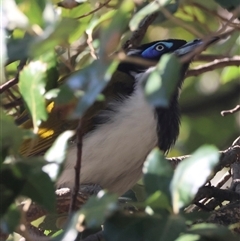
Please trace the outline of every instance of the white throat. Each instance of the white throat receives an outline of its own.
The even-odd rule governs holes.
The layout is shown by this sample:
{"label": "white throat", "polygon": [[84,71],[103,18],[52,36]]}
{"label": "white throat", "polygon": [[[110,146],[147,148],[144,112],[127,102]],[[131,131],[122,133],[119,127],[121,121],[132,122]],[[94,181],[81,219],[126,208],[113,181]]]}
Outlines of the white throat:
{"label": "white throat", "polygon": [[[99,125],[96,129],[85,136],[83,140],[83,147],[80,183],[85,184],[91,183],[98,184],[112,192],[122,194],[131,188],[140,178],[142,174],[142,166],[148,153],[157,145],[157,135],[156,131],[157,125],[157,121],[155,118],[153,109],[145,100],[140,84],[138,82],[137,88],[132,95],[122,102],[116,101],[110,104],[118,111],[113,113],[111,120],[105,124]],[[74,183],[74,167],[76,160],[76,146],[69,151],[66,162],[65,168],[58,181],[58,187],[68,187],[72,188]]]}

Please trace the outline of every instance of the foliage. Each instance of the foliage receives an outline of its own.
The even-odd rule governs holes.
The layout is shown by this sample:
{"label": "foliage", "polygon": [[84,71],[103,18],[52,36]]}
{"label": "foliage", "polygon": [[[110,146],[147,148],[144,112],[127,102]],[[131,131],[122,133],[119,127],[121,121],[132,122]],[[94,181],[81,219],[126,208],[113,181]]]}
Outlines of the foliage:
{"label": "foliage", "polygon": [[[57,7],[57,0],[40,0],[33,2],[29,0],[2,0],[1,47],[2,53],[1,64],[1,139],[0,154],[1,158],[0,181],[1,193],[0,228],[3,233],[12,233],[21,221],[21,214],[17,206],[22,197],[32,199],[50,212],[55,212],[55,201],[54,184],[64,162],[68,142],[74,134],[71,130],[76,129],[76,122],[95,101],[105,98],[100,94],[111,78],[121,58],[114,52],[119,51],[134,30],[138,30],[144,18],[150,14],[159,14],[143,37],[143,42],[166,38],[179,38],[188,40],[206,36],[220,28],[219,21],[223,24],[222,31],[227,26],[228,18],[239,6],[239,0],[218,0],[205,2],[197,0],[171,1],[167,0],[149,1],[81,1],[72,9]],[[154,149],[149,155],[145,163],[143,181],[145,185],[144,191],[132,192],[138,202],[130,202],[119,207],[115,196],[106,192],[91,198],[84,207],[73,215],[62,233],[56,233],[52,240],[75,240],[79,232],[89,228],[94,230],[104,222],[106,240],[152,240],[176,241],[189,240],[238,240],[227,228],[222,228],[220,233],[218,225],[193,224],[201,216],[187,217],[183,209],[192,202],[198,190],[210,177],[219,158],[218,150],[211,145],[204,145],[189,158],[181,163],[174,173],[169,163],[158,149]],[[227,146],[236,135],[239,121],[234,115],[224,118],[219,115],[221,110],[233,108],[239,96],[239,85],[240,71],[236,66],[227,66],[198,76],[193,80],[191,76],[185,80],[181,101],[183,116],[179,139],[169,156],[186,154],[193,151],[203,144],[208,143],[216,145],[220,149]],[[158,64],[156,70],[151,73],[145,87],[147,100],[154,105],[167,106],[172,92],[175,87],[175,82],[168,82],[169,78],[176,80],[180,64],[174,55],[167,55]],[[206,51],[209,55],[229,57],[239,55],[240,44],[239,33],[233,31],[230,36]],[[192,69],[200,64],[200,58],[192,64]],[[168,11],[173,20],[161,10],[161,6]],[[53,118],[57,115],[58,124]],[[139,200],[138,196],[145,197]]]}

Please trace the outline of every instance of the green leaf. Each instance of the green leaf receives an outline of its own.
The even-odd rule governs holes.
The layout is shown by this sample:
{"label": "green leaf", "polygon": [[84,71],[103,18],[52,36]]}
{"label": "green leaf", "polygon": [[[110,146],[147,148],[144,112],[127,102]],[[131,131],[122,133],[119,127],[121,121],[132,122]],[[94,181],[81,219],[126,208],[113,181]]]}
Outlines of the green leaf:
{"label": "green leaf", "polygon": [[3,216],[7,211],[10,206],[15,200],[15,198],[19,195],[22,188],[25,182],[21,173],[18,172],[18,170],[11,168],[7,165],[3,164],[0,171],[1,179],[0,177],[1,197],[1,203],[0,216]]}
{"label": "green leaf", "polygon": [[77,118],[81,117],[84,113],[95,101],[98,96],[104,88],[110,79],[112,74],[117,67],[118,63],[114,62],[110,65],[106,64],[102,61],[96,61],[84,69],[77,72],[74,75],[70,76],[68,81],[66,84],[74,93],[77,98],[79,99],[75,110],[72,114],[72,118]]}
{"label": "green leaf", "polygon": [[102,191],[98,193],[97,197],[90,197],[87,203],[83,206],[79,212],[79,217],[84,218],[84,223],[86,222],[87,229],[88,228],[96,228],[102,225],[105,219],[110,216],[118,209],[117,202],[117,196],[112,194],[104,193],[104,191]]}
{"label": "green leaf", "polygon": [[170,199],[165,194],[160,191],[157,191],[151,195],[147,198],[146,203],[145,201],[146,206],[150,206],[153,210],[163,209],[161,208],[168,210],[170,213],[172,209],[171,208]]}
{"label": "green leaf", "polygon": [[55,60],[55,56],[52,51],[41,56],[38,60],[31,61],[28,65],[24,67],[20,74],[19,87],[20,92],[31,114],[33,122],[34,129],[34,133],[37,133],[38,127],[41,123],[47,119],[47,112],[45,106],[45,100],[44,95],[46,91],[46,87],[47,79],[52,76],[52,70],[56,64]]}
{"label": "green leaf", "polygon": [[1,167],[1,163],[5,160],[5,157],[9,154],[17,154],[18,152],[19,147],[23,139],[24,133],[24,131],[17,127],[12,117],[10,116],[5,115],[5,114],[1,108],[0,110],[0,118],[1,126],[0,145],[0,165]]}
{"label": "green leaf", "polygon": [[149,102],[151,104],[156,107],[162,106],[163,107],[168,107],[170,99],[175,90],[177,85],[180,80],[179,77],[180,75],[181,65],[178,58],[175,55],[165,54],[152,72],[150,72],[148,79],[145,85],[145,92],[146,98]]}
{"label": "green leaf", "polygon": [[74,90],[70,89],[68,85],[67,84],[63,84],[57,89],[53,90],[50,92],[46,93],[46,98],[48,98],[50,93],[50,97],[56,98],[55,101],[56,105],[66,105],[74,101],[75,97],[74,92]]}
{"label": "green leaf", "polygon": [[182,235],[178,238],[174,241],[200,241],[200,235],[194,234],[184,234]]}
{"label": "green leaf", "polygon": [[170,0],[159,0],[152,2],[147,5],[140,10],[140,11],[136,13],[132,19],[129,24],[131,31],[135,31],[138,27],[141,22],[146,16],[156,12],[162,7],[164,7],[172,1]]}
{"label": "green leaf", "polygon": [[104,228],[104,232],[106,240],[111,241],[137,241],[141,240],[158,241],[174,241],[179,235],[182,232],[186,229],[185,220],[180,216],[171,215],[167,216],[161,215],[154,215],[150,216],[143,213],[141,214],[132,214],[130,215],[122,213],[116,213],[105,222]]}
{"label": "green leaf", "polygon": [[171,166],[168,161],[164,158],[164,155],[158,150],[160,149],[155,148],[148,156],[144,164],[143,170],[144,176],[144,182],[146,190],[146,191],[148,195],[153,194],[157,191],[161,191],[161,195],[165,195],[170,201],[170,197],[169,186],[173,173],[173,170]]}
{"label": "green leaf", "polygon": [[59,240],[63,241],[76,240],[76,239],[78,235],[79,234],[77,228],[76,230],[76,225],[78,225],[78,219],[79,217],[77,213],[70,218],[69,219],[70,221],[68,222],[67,227],[64,228],[64,232],[57,236],[53,238],[50,239],[53,241],[59,241]]}
{"label": "green leaf", "polygon": [[12,38],[7,41],[7,53],[8,61],[13,61],[25,59],[30,55],[30,53],[29,49],[34,40],[34,37],[27,34],[21,39],[12,39]]}
{"label": "green leaf", "polygon": [[43,13],[46,6],[46,4],[47,0],[35,0],[34,3],[30,0],[24,0],[23,2],[22,0],[20,4],[19,2],[19,7],[21,7],[21,8],[28,18],[29,22],[33,25],[34,24],[40,25],[39,26],[43,27]]}
{"label": "green leaf", "polygon": [[44,32],[35,42],[31,47],[30,51],[32,55],[36,57],[54,49],[57,45],[62,44],[67,44],[69,40],[69,36],[79,27],[79,21],[75,19],[68,18],[64,18],[59,22],[58,22],[53,25],[49,26]]}
{"label": "green leaf", "polygon": [[29,171],[26,183],[21,191],[21,195],[26,196],[30,198],[34,201],[41,205],[49,211],[51,212],[55,211],[55,197],[56,199],[55,192],[55,188],[53,183],[48,175],[40,169],[36,168],[31,168]]}
{"label": "green leaf", "polygon": [[188,232],[188,233],[192,234],[196,234],[199,235],[205,239],[203,240],[214,241],[225,241],[229,240],[234,241],[238,241],[239,239],[239,237],[238,236],[234,236],[231,231],[227,228],[226,227],[210,223],[202,223],[200,224],[196,224],[192,226]]}
{"label": "green leaf", "polygon": [[15,231],[15,229],[19,223],[20,219],[20,211],[18,207],[14,204],[12,204],[8,209],[6,213],[1,219],[0,221],[0,225],[1,233],[11,233]]}
{"label": "green leaf", "polygon": [[0,183],[1,189],[1,215],[5,213],[8,208],[14,201],[19,195],[26,196],[30,198],[34,201],[41,205],[49,211],[54,211],[55,205],[55,189],[53,184],[51,180],[47,174],[42,171],[42,167],[45,163],[43,159],[35,158],[30,158],[26,161],[21,160],[12,165],[8,164],[3,164],[2,166],[0,175],[1,175]]}
{"label": "green leaf", "polygon": [[[168,20],[166,16],[161,12],[159,12],[156,18],[153,23],[153,25],[158,25],[166,20]],[[167,11],[168,10],[171,14],[174,14],[178,9],[179,3],[177,2],[175,3],[166,5],[165,7]]]}
{"label": "green leaf", "polygon": [[[92,15],[90,15],[83,18],[77,20],[78,24],[78,26],[70,33],[69,34],[69,43],[72,43],[77,40],[81,38],[84,33],[85,33],[88,26],[91,18],[92,18]],[[85,3],[84,3],[75,8],[71,9],[70,11],[65,9],[62,13],[67,12],[66,14],[62,14],[67,16],[70,18],[76,18],[87,13],[91,11],[91,5],[87,2]]]}
{"label": "green leaf", "polygon": [[215,167],[219,160],[219,151],[213,146],[208,145],[200,147],[192,156],[185,160],[180,163],[175,171],[171,184],[171,189],[173,208],[175,213],[178,213],[180,208],[181,208],[188,204],[192,201],[198,190],[206,181],[212,172],[213,168]]}
{"label": "green leaf", "polygon": [[43,171],[47,173],[52,180],[55,181],[58,175],[60,170],[62,167],[63,161],[65,160],[67,152],[68,145],[68,141],[75,133],[75,131],[66,131],[60,135],[59,136],[47,152],[45,153],[44,158],[50,164],[48,164],[43,167]]}
{"label": "green leaf", "polygon": [[160,240],[161,241],[175,241],[178,236],[185,231],[186,231],[186,228],[185,219],[179,215],[169,215],[165,223],[164,224],[164,228],[162,233],[161,231]]}
{"label": "green leaf", "polygon": [[92,19],[87,28],[86,31],[87,34],[92,35],[93,31],[98,25],[107,20],[111,20],[114,16],[116,14],[116,10],[111,10],[98,17],[96,17]]}

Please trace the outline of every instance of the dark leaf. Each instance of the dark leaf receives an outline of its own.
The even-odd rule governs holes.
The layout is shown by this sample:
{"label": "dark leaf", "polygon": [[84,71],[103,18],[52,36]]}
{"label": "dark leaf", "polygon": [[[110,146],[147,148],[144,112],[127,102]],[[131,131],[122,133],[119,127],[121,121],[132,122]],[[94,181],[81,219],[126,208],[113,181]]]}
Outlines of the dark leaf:
{"label": "dark leaf", "polygon": [[[1,153],[0,160],[0,166],[3,161],[4,161],[7,154],[16,154],[22,141],[24,135],[24,131],[17,127],[14,122],[12,117],[8,116],[7,117],[1,108],[0,110],[0,118],[2,129],[1,127],[0,144],[0,155]],[[13,134],[14,132],[14,136]]]}
{"label": "dark leaf", "polygon": [[4,164],[1,170],[0,189],[1,187],[1,215],[5,213],[11,204],[19,195],[26,196],[30,198],[34,201],[41,205],[49,211],[53,211],[55,206],[55,188],[48,175],[42,171],[42,167],[44,164],[43,160],[39,159],[34,159],[32,158],[27,161],[20,161],[12,165]]}
{"label": "dark leaf", "polygon": [[185,220],[179,216],[167,216],[169,217],[158,215],[154,215],[150,216],[143,214],[125,215],[121,213],[117,213],[106,221],[104,227],[104,235],[107,241],[137,241],[141,240],[162,241],[174,241],[179,235],[182,232],[186,229]]}
{"label": "dark leaf", "polygon": [[74,92],[75,96],[79,99],[75,110],[72,114],[72,117],[75,118],[81,117],[86,110],[93,104],[98,96],[104,88],[110,79],[117,66],[117,62],[114,62],[110,65],[106,64],[102,61],[95,61],[90,65],[83,70],[78,71],[77,73],[69,77],[69,81],[65,84]]}
{"label": "dark leaf", "polygon": [[117,210],[117,196],[112,194],[105,193],[102,191],[96,196],[98,197],[90,197],[87,203],[83,206],[79,212],[79,214],[86,224],[87,228],[96,228],[103,224],[104,220],[111,215]]}
{"label": "dark leaf", "polygon": [[0,230],[4,233],[11,233],[15,231],[15,229],[19,223],[20,219],[20,212],[18,207],[14,204],[12,204],[8,209],[5,215],[4,215],[0,221]]}
{"label": "dark leaf", "polygon": [[161,194],[165,195],[169,198],[170,198],[169,185],[170,182],[173,174],[173,170],[171,166],[168,161],[164,158],[164,156],[160,151],[159,149],[155,148],[148,156],[144,165],[143,171],[144,173],[144,180],[146,191],[148,195],[155,193],[157,191],[161,191]]}
{"label": "dark leaf", "polygon": [[30,53],[29,49],[34,40],[34,37],[27,34],[21,39],[9,39],[7,43],[7,53],[8,61],[13,61],[27,59],[25,58],[29,57]]}
{"label": "dark leaf", "polygon": [[188,232],[188,233],[200,235],[204,240],[211,241],[227,241],[229,240],[234,241],[238,241],[239,239],[239,237],[233,235],[230,230],[226,227],[217,225],[216,224],[206,223],[202,223],[200,224],[196,224],[192,226]]}
{"label": "dark leaf", "polygon": [[64,44],[68,43],[69,37],[70,34],[75,31],[75,29],[79,27],[79,22],[75,19],[68,18],[64,18],[59,22],[55,25],[49,26],[50,29],[47,29],[35,42],[31,47],[31,54],[36,57],[41,55],[49,51],[52,51],[56,46],[60,44]]}

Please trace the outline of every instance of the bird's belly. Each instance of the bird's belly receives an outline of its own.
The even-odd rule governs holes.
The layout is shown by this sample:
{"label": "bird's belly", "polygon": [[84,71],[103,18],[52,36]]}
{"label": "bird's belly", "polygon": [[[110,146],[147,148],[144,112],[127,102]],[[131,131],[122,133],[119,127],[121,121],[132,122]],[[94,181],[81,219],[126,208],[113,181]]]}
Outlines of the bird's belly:
{"label": "bird's belly", "polygon": [[[142,172],[142,166],[145,159],[148,154],[157,144],[157,135],[156,130],[157,126],[157,122],[154,115],[154,110],[146,101],[141,91],[136,92],[122,103],[117,102],[113,104],[117,110],[106,124],[99,125],[95,130],[85,136],[83,140],[82,164],[80,182],[83,184],[91,183],[98,184],[111,191],[121,194],[131,188],[138,180],[141,176]],[[68,155],[65,168],[58,182],[61,187],[64,182],[68,186],[72,187],[74,178],[74,167],[76,160],[76,148],[73,148]]]}

